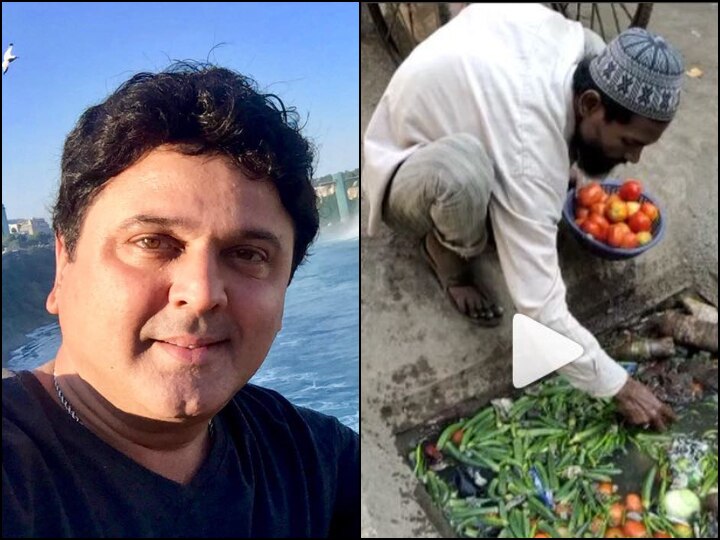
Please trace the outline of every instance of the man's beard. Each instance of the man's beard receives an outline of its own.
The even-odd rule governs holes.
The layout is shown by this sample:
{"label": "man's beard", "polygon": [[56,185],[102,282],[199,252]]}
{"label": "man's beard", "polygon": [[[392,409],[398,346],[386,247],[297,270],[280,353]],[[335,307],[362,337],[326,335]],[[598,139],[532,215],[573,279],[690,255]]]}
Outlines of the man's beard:
{"label": "man's beard", "polygon": [[584,173],[590,177],[601,177],[605,176],[616,166],[624,162],[626,160],[618,160],[607,157],[600,146],[596,144],[584,141],[579,131],[579,122],[570,143],[571,153],[571,159],[574,159],[576,164]]}

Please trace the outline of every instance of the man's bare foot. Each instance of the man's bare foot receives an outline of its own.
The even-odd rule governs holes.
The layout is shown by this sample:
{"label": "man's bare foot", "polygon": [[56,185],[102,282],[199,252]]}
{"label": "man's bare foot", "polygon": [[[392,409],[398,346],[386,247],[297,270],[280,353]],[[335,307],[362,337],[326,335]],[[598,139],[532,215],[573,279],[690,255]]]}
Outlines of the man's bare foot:
{"label": "man's bare foot", "polygon": [[425,237],[424,242],[425,249],[430,259],[430,263],[438,278],[459,311],[470,318],[482,322],[499,323],[499,319],[503,313],[502,307],[494,300],[494,296],[488,288],[474,281],[470,271],[471,262],[444,247],[439,243],[434,234],[430,233]]}

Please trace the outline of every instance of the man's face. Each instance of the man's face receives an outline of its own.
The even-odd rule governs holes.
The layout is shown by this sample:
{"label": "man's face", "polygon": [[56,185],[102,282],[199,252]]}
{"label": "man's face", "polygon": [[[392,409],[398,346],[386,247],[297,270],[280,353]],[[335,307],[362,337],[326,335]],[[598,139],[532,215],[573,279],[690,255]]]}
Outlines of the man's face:
{"label": "man's face", "polygon": [[587,91],[576,100],[576,116],[577,120],[571,144],[579,168],[592,177],[606,176],[615,166],[628,162],[637,163],[645,146],[652,144],[658,140],[669,123],[654,121],[635,114],[628,124],[605,120],[605,109],[598,94],[593,91]]}
{"label": "man's face", "polygon": [[89,208],[77,243],[74,262],[70,262],[62,241],[58,241],[56,283],[48,299],[48,310],[59,315],[63,341],[58,357],[68,362],[79,375],[120,410],[150,418],[172,420],[211,413],[226,403],[260,367],[281,325],[286,290],[290,275],[294,240],[294,227],[271,181],[250,180],[224,157],[186,156],[166,147],[157,149],[110,181]]}

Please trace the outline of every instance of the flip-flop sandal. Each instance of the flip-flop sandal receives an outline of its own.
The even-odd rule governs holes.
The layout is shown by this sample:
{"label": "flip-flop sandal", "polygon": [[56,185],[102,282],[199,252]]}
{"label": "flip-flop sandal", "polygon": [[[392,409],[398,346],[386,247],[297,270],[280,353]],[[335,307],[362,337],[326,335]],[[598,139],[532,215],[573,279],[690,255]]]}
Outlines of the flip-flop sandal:
{"label": "flip-flop sandal", "polygon": [[420,245],[420,254],[430,267],[436,280],[441,288],[457,311],[466,319],[477,325],[485,327],[496,327],[501,323],[502,314],[487,318],[480,316],[474,317],[462,310],[450,292],[450,287],[464,287],[471,286],[476,287],[472,274],[469,268],[465,269],[457,275],[441,276],[439,269],[427,249],[425,237],[422,237]]}

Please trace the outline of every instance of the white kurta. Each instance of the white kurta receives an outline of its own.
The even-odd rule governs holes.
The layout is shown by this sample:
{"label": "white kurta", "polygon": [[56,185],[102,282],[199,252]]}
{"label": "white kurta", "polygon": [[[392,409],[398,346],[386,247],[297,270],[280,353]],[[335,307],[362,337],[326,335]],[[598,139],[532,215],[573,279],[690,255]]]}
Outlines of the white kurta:
{"label": "white kurta", "polygon": [[567,145],[573,132],[572,77],[576,66],[588,52],[597,52],[598,42],[579,25],[540,5],[509,5],[473,4],[418,46],[397,70],[372,117],[364,139],[364,165],[361,182],[370,208],[369,234],[377,233],[385,190],[396,168],[419,147],[451,134],[470,133],[480,139],[497,169],[489,211],[501,266],[516,310],[582,344],[586,354],[561,370],[574,386],[600,398],[615,395],[627,380],[627,372],[604,352],[594,337],[569,312],[556,249],[557,226],[567,192],[570,164]]}

